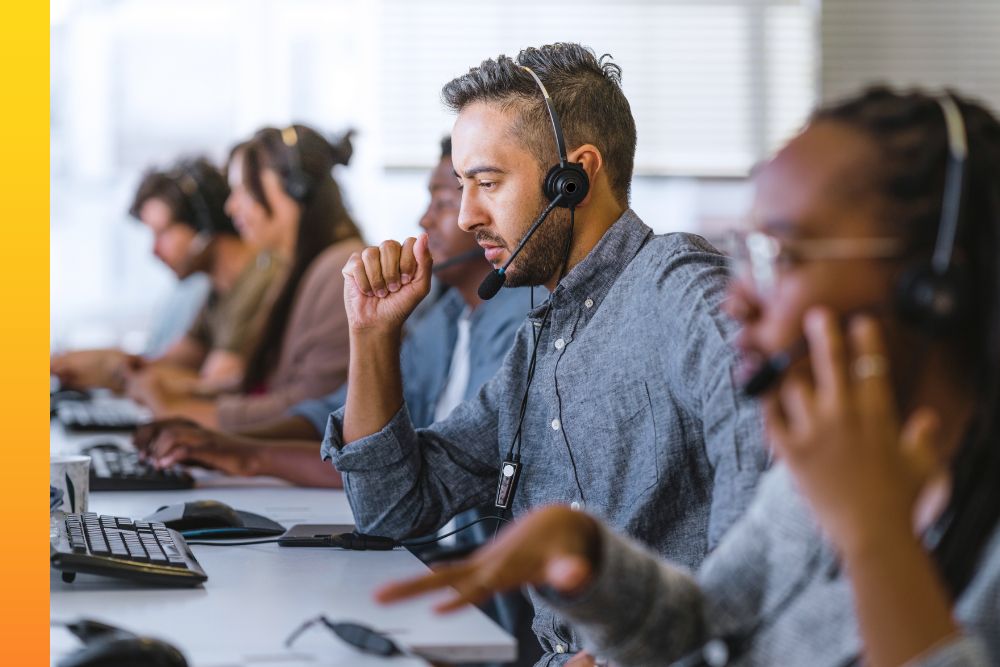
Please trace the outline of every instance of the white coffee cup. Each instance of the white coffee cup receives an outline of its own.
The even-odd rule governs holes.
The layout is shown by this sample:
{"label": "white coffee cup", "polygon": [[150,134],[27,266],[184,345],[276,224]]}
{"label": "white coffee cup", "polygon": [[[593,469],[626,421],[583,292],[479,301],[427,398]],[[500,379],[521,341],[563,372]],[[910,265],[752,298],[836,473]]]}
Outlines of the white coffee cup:
{"label": "white coffee cup", "polygon": [[82,455],[55,455],[50,458],[50,485],[62,491],[63,501],[62,506],[52,509],[72,513],[86,512],[88,506],[90,457]]}

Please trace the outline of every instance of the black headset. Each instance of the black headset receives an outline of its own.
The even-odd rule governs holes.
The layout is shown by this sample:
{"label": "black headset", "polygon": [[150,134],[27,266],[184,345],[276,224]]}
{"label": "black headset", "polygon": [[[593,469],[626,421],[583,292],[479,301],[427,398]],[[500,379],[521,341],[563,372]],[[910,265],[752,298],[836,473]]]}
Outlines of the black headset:
{"label": "black headset", "polygon": [[215,235],[216,225],[209,206],[204,196],[202,185],[195,168],[186,162],[180,162],[166,175],[176,187],[185,201],[189,203],[196,219],[192,221],[196,225],[198,234]]}
{"label": "black headset", "polygon": [[[541,91],[550,117],[560,162],[549,169],[543,182],[543,192],[550,203],[529,229],[504,265],[488,274],[479,288],[478,293],[481,299],[488,300],[497,294],[505,281],[505,272],[530,238],[555,207],[561,207],[570,209],[570,233],[566,246],[562,272],[566,268],[572,240],[573,217],[575,209],[585,198],[589,191],[589,178],[581,164],[568,162],[562,129],[549,94],[538,76],[528,67],[521,65],[522,69],[529,73]],[[549,320],[552,310],[551,297],[539,327],[533,331],[534,341],[524,392],[520,403],[518,425],[505,458],[501,464],[494,505],[502,511],[510,509],[517,490],[521,468],[520,456],[522,441],[522,432],[530,388],[534,377],[540,334]],[[585,498],[570,444],[564,429],[561,433],[564,440],[581,501]]]}
{"label": "black headset", "polygon": [[287,194],[299,204],[305,204],[313,190],[313,179],[304,170],[302,165],[298,133],[293,123],[280,131],[281,139],[287,150],[288,162],[288,171],[282,174],[282,183]]}
{"label": "black headset", "polygon": [[544,85],[536,74],[528,66],[518,65],[530,75],[542,93],[552,126],[558,152],[559,162],[549,169],[542,183],[543,194],[549,200],[549,204],[528,230],[505,264],[488,274],[478,289],[478,294],[481,299],[488,300],[494,297],[502,287],[506,279],[506,270],[523,249],[530,238],[555,207],[569,208],[572,212],[586,197],[589,191],[589,178],[581,163],[568,162],[564,135],[551,99]]}
{"label": "black headset", "polygon": [[955,330],[965,312],[967,299],[963,272],[954,264],[954,253],[965,185],[965,168],[968,152],[968,141],[963,115],[954,98],[947,94],[936,99],[944,116],[948,149],[940,219],[934,250],[930,262],[918,266],[904,273],[898,285],[897,305],[901,318],[929,334],[940,335]]}

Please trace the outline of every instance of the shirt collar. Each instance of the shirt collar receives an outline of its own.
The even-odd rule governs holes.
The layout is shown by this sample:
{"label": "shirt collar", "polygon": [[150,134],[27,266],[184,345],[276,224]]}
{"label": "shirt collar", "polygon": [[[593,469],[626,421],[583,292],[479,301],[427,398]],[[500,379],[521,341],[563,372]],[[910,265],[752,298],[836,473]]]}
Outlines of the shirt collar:
{"label": "shirt collar", "polygon": [[[618,278],[653,233],[631,209],[627,209],[612,225],[586,257],[580,262],[562,279],[550,297],[557,308],[562,304],[582,304],[591,301],[588,311],[593,312]],[[546,307],[544,303],[529,314],[532,319],[540,319],[544,314]]]}
{"label": "shirt collar", "polygon": [[450,286],[439,298],[440,307],[446,318],[450,321],[456,321],[467,306],[459,290]]}

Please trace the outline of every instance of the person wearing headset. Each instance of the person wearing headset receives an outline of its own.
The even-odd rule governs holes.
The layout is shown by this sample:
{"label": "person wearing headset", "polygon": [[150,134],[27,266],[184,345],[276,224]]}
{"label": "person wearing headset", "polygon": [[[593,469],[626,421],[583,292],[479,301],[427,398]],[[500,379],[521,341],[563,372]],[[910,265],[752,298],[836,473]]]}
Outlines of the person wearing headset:
{"label": "person wearing headset", "polygon": [[53,356],[50,369],[63,386],[80,388],[103,387],[124,391],[128,368],[155,368],[176,387],[183,386],[185,391],[213,392],[238,383],[242,378],[249,349],[253,342],[253,321],[276,271],[266,262],[258,261],[256,250],[241,239],[223,208],[230,190],[222,172],[203,158],[181,160],[167,170],[154,169],[145,173],[135,194],[129,213],[151,230],[154,238],[153,254],[182,280],[197,273],[209,276],[211,291],[186,334],[156,357],[142,358],[114,349],[76,351]]}
{"label": "person wearing headset", "polygon": [[154,375],[134,374],[130,379],[130,395],[151,408],[157,418],[177,416],[190,418],[206,426],[230,430],[251,428],[280,416],[291,406],[303,400],[321,396],[339,387],[346,377],[348,351],[346,318],[342,299],[343,280],[339,270],[350,255],[363,246],[358,229],[346,209],[332,171],[337,164],[348,164],[351,154],[350,132],[333,144],[312,128],[296,124],[281,128],[263,128],[232,150],[228,167],[231,192],[225,206],[244,239],[267,252],[285,268],[285,277],[272,288],[268,306],[259,312],[259,331],[239,391],[210,400],[172,392]]}
{"label": "person wearing headset", "polygon": [[[429,180],[430,201],[419,222],[428,235],[430,251],[438,261],[434,275],[447,288],[428,308],[421,319],[408,328],[402,347],[401,363],[406,397],[415,425],[428,426],[439,416],[444,416],[460,401],[474,396],[499,367],[513,341],[514,334],[531,306],[528,290],[511,289],[488,303],[482,302],[475,291],[490,269],[473,237],[457,227],[460,195],[455,183],[451,154],[451,139],[442,141],[442,155]],[[300,485],[342,487],[339,473],[316,455],[330,413],[342,407],[346,396],[346,386],[325,397],[296,404],[279,418],[261,426],[234,433],[208,429],[186,420],[165,420],[140,427],[133,438],[139,450],[161,468],[180,463],[202,465],[235,475],[266,475],[279,477]]]}
{"label": "person wearing headset", "polygon": [[744,325],[738,344],[751,367],[771,366],[755,389],[762,392],[768,438],[779,461],[763,480],[754,503],[694,576],[612,532],[594,516],[554,506],[532,514],[467,563],[420,580],[381,589],[380,599],[392,600],[447,585],[459,591],[440,606],[449,608],[522,583],[536,586],[580,628],[592,649],[620,665],[844,665],[983,666],[1000,664],[1000,212],[1000,121],[981,105],[962,97],[876,88],[816,111],[806,129],[756,172],[752,227],[733,244],[739,276],[730,289],[730,310]]}
{"label": "person wearing headset", "polygon": [[[518,516],[541,504],[564,502],[589,509],[668,556],[695,567],[744,510],[767,460],[754,404],[740,396],[731,374],[737,359],[728,343],[735,329],[721,308],[727,280],[726,259],[699,237],[683,234],[655,235],[628,206],[636,137],[634,120],[619,84],[620,68],[576,43],[524,49],[517,57],[489,60],[443,87],[444,100],[458,113],[453,132],[453,161],[462,195],[459,225],[475,237],[496,269],[480,289],[483,296],[494,295],[504,280],[508,286],[545,285],[550,298],[530,313],[502,367],[475,397],[426,429],[415,428],[400,384],[399,343],[407,316],[428,290],[433,261],[425,237],[368,248],[352,257],[344,269],[352,355],[345,408],[330,417],[323,450],[343,476],[359,531],[401,538],[432,532],[461,511],[490,502]],[[581,648],[578,636],[536,596],[535,630],[551,664],[562,664]]]}

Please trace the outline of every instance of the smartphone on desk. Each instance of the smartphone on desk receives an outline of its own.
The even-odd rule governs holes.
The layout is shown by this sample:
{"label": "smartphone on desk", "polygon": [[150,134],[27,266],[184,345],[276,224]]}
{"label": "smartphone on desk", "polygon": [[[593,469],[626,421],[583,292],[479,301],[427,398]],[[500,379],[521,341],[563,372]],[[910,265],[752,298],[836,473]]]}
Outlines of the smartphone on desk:
{"label": "smartphone on desk", "polygon": [[330,546],[328,541],[330,536],[354,532],[355,524],[295,524],[278,539],[279,546],[288,547],[319,547]]}

